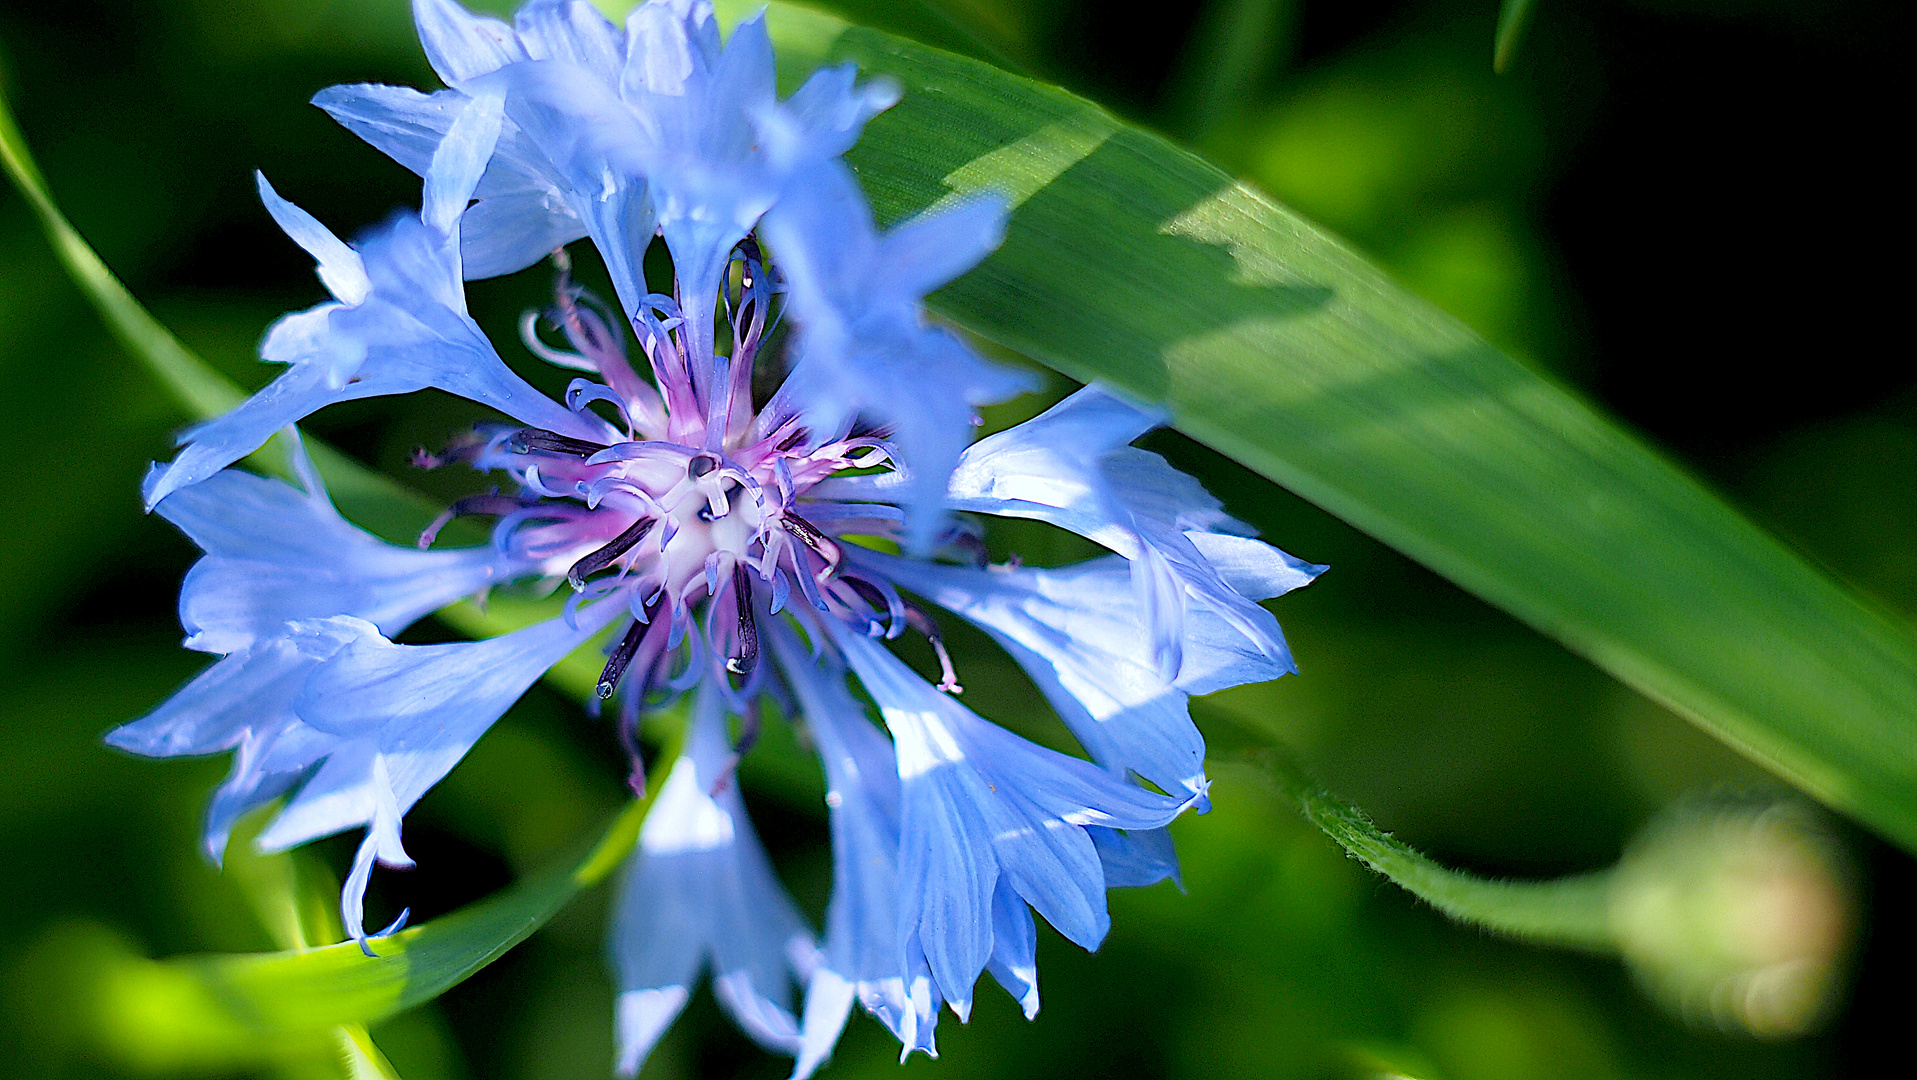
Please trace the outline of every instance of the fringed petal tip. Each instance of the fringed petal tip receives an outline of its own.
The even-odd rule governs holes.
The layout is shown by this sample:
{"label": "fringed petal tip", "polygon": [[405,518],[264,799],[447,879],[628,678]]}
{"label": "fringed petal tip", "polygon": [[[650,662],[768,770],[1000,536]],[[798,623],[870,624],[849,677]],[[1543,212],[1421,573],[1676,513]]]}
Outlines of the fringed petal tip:
{"label": "fringed petal tip", "polygon": [[683,984],[626,991],[619,995],[616,1005],[616,1036],[615,1071],[620,1077],[631,1078],[637,1075],[652,1051],[684,1007],[689,997],[689,988]]}
{"label": "fringed petal tip", "polygon": [[801,1028],[801,1041],[790,1080],[806,1080],[830,1058],[850,1014],[851,1007],[857,995],[857,987],[851,982],[821,965],[812,972],[806,988]]}
{"label": "fringed petal tip", "polygon": [[168,469],[167,465],[154,461],[150,463],[141,481],[142,513],[151,513],[166,493],[162,489]]}
{"label": "fringed petal tip", "polygon": [[364,955],[377,960],[379,956],[370,945],[372,941],[393,936],[405,928],[410,916],[410,908],[405,908],[393,922],[383,929],[371,934],[354,939]]}
{"label": "fringed petal tip", "polygon": [[[972,1009],[972,1001],[969,994],[963,997],[951,998],[944,1003],[962,1024],[969,1023],[969,1016]],[[905,1059],[906,1054],[901,1054],[901,1062]]]}

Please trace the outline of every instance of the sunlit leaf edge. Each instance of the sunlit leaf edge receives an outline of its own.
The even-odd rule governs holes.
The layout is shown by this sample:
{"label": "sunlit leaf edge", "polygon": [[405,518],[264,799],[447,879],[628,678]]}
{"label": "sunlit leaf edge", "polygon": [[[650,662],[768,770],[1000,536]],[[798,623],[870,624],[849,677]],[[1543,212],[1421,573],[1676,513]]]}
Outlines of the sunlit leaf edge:
{"label": "sunlit leaf edge", "polygon": [[[1320,505],[1561,642],[1831,804],[1917,852],[1917,641],[1910,629],[1816,570],[1656,451],[1561,386],[1493,350],[1461,324],[1392,282],[1340,241],[1217,168],[1062,90],[793,5],[773,3],[767,15],[787,87],[821,63],[851,61],[903,85],[903,102],[875,120],[849,156],[882,219],[902,218],[990,188],[1015,205],[1001,251],[929,301],[942,316],[1084,382],[1098,377],[1170,408],[1180,429]],[[733,18],[757,5],[721,3]]]}

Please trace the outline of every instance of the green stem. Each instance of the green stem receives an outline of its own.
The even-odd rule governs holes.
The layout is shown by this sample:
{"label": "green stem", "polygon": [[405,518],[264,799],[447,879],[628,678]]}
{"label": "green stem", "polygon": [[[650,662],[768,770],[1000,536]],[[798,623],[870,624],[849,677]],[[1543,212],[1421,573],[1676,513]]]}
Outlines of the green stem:
{"label": "green stem", "polygon": [[1381,830],[1360,810],[1339,799],[1309,778],[1293,761],[1277,750],[1256,751],[1251,757],[1312,822],[1360,862],[1452,918],[1500,934],[1592,952],[1616,952],[1616,945],[1608,919],[1608,901],[1613,872],[1608,870],[1542,881],[1518,881],[1485,879],[1445,867]]}

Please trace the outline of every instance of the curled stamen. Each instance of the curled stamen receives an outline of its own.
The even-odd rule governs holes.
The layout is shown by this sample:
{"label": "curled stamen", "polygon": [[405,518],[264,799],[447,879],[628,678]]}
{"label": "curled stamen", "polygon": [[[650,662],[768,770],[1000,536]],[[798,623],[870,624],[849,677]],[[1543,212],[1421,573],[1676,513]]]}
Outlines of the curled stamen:
{"label": "curled stamen", "polygon": [[655,519],[643,516],[609,542],[576,561],[567,573],[567,581],[575,591],[583,590],[586,578],[608,567],[643,540],[655,523]]}
{"label": "curled stamen", "polygon": [[568,408],[577,413],[585,413],[592,402],[601,401],[611,404],[618,413],[629,437],[634,436],[636,431],[629,402],[622,396],[604,385],[581,378],[573,380],[566,391],[565,400]]}
{"label": "curled stamen", "polygon": [[545,452],[586,458],[609,448],[605,445],[566,436],[548,430],[528,427],[513,432],[506,441],[508,448],[517,453]]}
{"label": "curled stamen", "polygon": [[417,540],[418,547],[423,550],[430,548],[445,525],[458,517],[471,516],[486,516],[505,517],[527,508],[529,504],[519,499],[494,493],[470,496],[455,501],[423,530]]}
{"label": "curled stamen", "polygon": [[531,352],[550,363],[575,370],[597,372],[597,367],[591,358],[584,355],[553,348],[538,337],[538,323],[542,314],[536,310],[527,310],[522,314],[519,326],[522,341]]}
{"label": "curled stamen", "polygon": [[755,616],[752,605],[752,589],[748,571],[742,563],[735,563],[733,569],[733,589],[735,606],[737,613],[738,651],[726,659],[725,668],[734,674],[749,675],[755,667],[759,652],[759,642]]}
{"label": "curled stamen", "polygon": [[905,617],[909,626],[926,638],[933,649],[941,668],[941,679],[936,688],[941,691],[954,695],[962,694],[963,688],[957,681],[955,669],[936,622],[928,613],[915,605],[907,603],[905,607]]}

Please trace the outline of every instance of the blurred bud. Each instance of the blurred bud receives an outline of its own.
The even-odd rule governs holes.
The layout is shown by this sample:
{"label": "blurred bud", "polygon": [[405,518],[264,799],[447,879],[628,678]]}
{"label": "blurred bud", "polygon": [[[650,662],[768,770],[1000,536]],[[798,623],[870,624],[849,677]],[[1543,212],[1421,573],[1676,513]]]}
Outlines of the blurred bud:
{"label": "blurred bud", "polygon": [[1691,1022],[1766,1038],[1787,1038],[1811,1032],[1833,1009],[1856,921],[1856,894],[1846,857],[1811,807],[1767,797],[1734,799],[1720,796],[1678,803],[1639,835],[1617,869],[1610,900],[1609,917],[1622,953],[1651,994]]}

